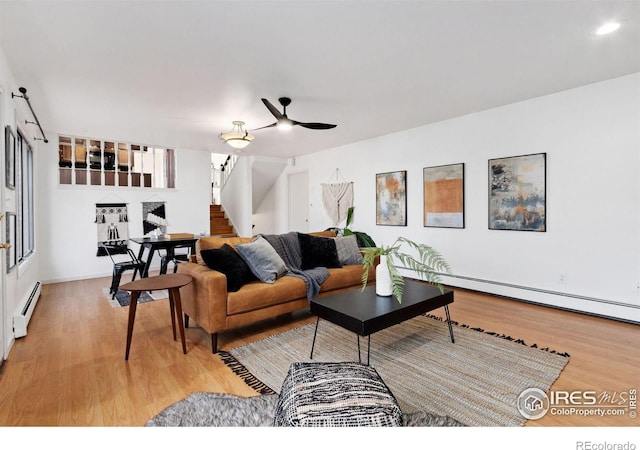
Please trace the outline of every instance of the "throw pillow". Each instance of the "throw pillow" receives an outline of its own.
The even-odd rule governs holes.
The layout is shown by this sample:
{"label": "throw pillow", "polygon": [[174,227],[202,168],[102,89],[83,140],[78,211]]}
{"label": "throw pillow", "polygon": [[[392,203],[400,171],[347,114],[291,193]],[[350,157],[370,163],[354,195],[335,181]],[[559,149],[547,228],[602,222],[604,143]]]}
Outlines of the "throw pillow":
{"label": "throw pillow", "polygon": [[356,236],[354,235],[349,235],[351,236],[337,237],[335,239],[339,260],[342,265],[355,265],[363,263],[363,257],[359,249]]}
{"label": "throw pillow", "polygon": [[342,267],[339,260],[337,250],[336,243],[333,238],[312,236],[304,233],[298,233],[298,238],[300,245],[302,257],[301,269],[306,270],[318,267],[333,268],[338,268]]}
{"label": "throw pillow", "polygon": [[222,247],[215,249],[207,249],[200,252],[202,259],[209,268],[223,273],[227,279],[227,291],[232,292],[236,292],[245,284],[256,279],[247,264],[233,248],[225,243]]}
{"label": "throw pillow", "polygon": [[283,234],[261,234],[272,246],[283,260],[288,267],[291,268],[300,269],[301,265],[301,258],[300,247],[298,239],[297,232],[290,232]]}
{"label": "throw pillow", "polygon": [[272,284],[279,278],[287,273],[287,267],[282,259],[268,241],[263,236],[259,236],[250,243],[244,244],[237,244],[236,249],[242,258],[247,264],[254,275],[263,282]]}

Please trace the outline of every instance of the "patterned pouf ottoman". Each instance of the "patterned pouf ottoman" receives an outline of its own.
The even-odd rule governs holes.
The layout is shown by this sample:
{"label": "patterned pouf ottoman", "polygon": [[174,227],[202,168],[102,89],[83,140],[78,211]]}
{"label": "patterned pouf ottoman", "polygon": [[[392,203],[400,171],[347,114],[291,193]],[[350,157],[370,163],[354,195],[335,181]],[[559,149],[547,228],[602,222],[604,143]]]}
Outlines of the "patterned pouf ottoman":
{"label": "patterned pouf ottoman", "polygon": [[347,362],[339,363],[307,363],[299,362],[291,364],[279,395],[274,422],[275,426],[322,427],[402,426],[402,413],[395,398],[374,368],[358,363]]}

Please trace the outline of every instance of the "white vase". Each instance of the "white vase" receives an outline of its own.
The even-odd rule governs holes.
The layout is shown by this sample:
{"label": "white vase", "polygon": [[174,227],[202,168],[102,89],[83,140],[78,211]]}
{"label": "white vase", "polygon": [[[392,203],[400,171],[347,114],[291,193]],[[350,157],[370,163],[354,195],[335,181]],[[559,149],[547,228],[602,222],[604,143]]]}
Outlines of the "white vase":
{"label": "white vase", "polygon": [[379,264],[376,267],[376,294],[379,296],[392,296],[392,283],[387,261],[388,255],[381,255]]}

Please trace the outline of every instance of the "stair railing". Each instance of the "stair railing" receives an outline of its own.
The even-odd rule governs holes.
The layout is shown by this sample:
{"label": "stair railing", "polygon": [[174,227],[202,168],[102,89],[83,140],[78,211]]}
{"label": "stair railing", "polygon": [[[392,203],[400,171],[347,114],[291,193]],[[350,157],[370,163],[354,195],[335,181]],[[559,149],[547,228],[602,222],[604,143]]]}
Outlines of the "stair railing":
{"label": "stair railing", "polygon": [[220,187],[223,188],[231,173],[238,159],[238,155],[229,155],[225,161],[222,166],[221,173],[221,178]]}

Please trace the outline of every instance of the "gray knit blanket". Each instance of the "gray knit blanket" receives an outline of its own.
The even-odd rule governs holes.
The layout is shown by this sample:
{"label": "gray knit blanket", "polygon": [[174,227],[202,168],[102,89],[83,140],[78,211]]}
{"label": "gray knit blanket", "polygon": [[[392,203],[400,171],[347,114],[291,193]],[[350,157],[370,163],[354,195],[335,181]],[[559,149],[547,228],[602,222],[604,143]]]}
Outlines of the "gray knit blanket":
{"label": "gray knit blanket", "polygon": [[302,255],[297,232],[288,232],[290,233],[275,235],[260,235],[268,241],[285,263],[288,271],[286,275],[300,278],[305,281],[307,293],[307,298],[310,300],[316,297],[320,291],[320,285],[329,277],[329,272],[327,268],[323,267],[318,267],[307,270],[301,270],[302,262]]}

